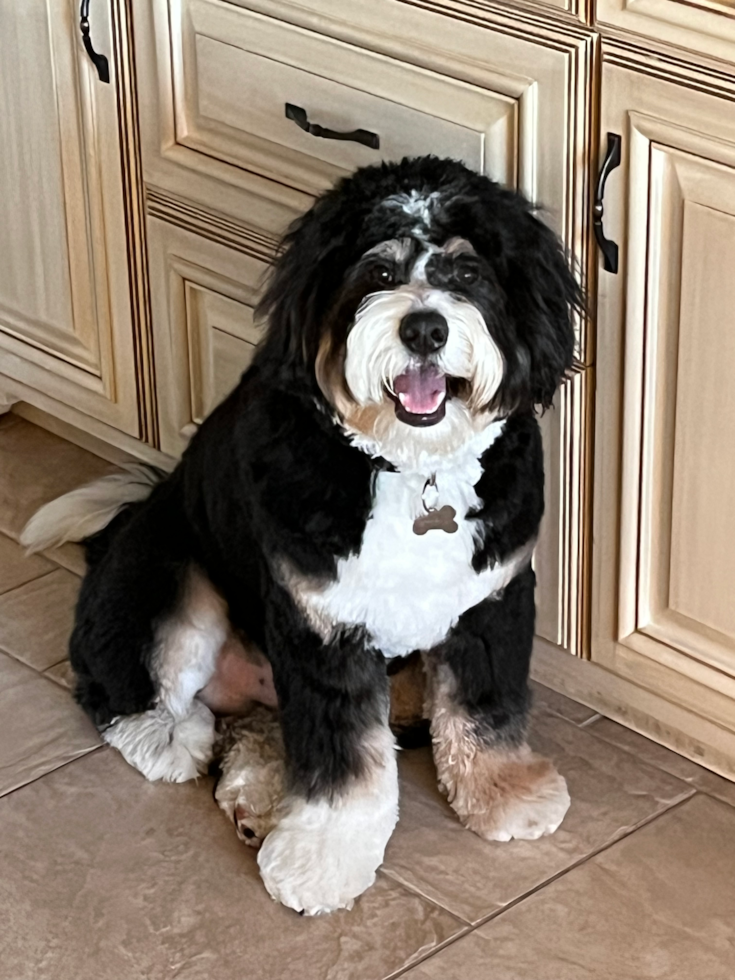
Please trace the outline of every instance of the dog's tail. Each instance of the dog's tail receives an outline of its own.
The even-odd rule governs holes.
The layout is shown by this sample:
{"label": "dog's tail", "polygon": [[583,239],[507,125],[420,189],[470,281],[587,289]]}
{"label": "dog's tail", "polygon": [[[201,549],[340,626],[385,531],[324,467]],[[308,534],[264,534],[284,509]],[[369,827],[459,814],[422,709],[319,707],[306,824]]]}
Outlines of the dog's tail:
{"label": "dog's tail", "polygon": [[27,523],[20,537],[21,544],[31,553],[57,547],[68,541],[81,541],[104,529],[124,507],[147,498],[157,483],[166,477],[166,473],[147,464],[125,464],[122,471],[105,477],[70,492],[43,506]]}

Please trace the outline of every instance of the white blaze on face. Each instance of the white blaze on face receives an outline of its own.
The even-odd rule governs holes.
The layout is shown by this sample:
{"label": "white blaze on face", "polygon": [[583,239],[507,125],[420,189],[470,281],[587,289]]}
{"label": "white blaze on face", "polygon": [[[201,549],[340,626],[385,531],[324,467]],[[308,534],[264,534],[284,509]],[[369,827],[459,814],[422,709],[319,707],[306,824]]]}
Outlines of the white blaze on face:
{"label": "white blaze on face", "polygon": [[[360,406],[383,402],[386,389],[400,396],[401,392],[396,390],[396,380],[409,373],[414,373],[416,383],[412,388],[417,411],[424,412],[428,403],[441,391],[439,375],[468,381],[471,387],[470,404],[476,408],[488,404],[497,390],[503,375],[502,355],[491,337],[482,314],[473,304],[449,293],[412,280],[409,284],[369,295],[360,306],[347,341],[345,368],[345,379],[352,395]],[[432,368],[420,377],[419,362],[400,341],[399,331],[401,322],[407,314],[422,310],[435,311],[444,317],[449,328],[446,344],[431,361]],[[403,403],[409,411],[414,407]]]}

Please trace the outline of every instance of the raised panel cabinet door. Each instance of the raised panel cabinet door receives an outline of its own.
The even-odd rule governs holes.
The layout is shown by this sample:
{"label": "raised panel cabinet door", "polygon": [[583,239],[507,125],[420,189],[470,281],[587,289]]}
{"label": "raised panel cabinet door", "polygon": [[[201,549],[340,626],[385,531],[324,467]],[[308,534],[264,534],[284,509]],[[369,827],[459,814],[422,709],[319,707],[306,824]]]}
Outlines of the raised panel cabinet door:
{"label": "raised panel cabinet door", "polygon": [[201,422],[234,388],[249,364],[260,336],[260,327],[254,323],[253,313],[268,265],[265,256],[227,246],[155,218],[149,220],[149,241],[156,368],[156,393],[159,406],[161,449],[172,456],[179,456]]}
{"label": "raised panel cabinet door", "polygon": [[118,90],[114,29],[120,27],[118,1],[90,5],[94,45],[110,60],[111,84],[101,82],[81,43],[78,0],[0,0],[0,373],[130,434],[141,435],[136,378],[136,358],[127,253],[126,218],[120,150]]}
{"label": "raised panel cabinet door", "polygon": [[603,69],[603,128],[623,136],[622,165],[607,182],[606,233],[621,243],[621,268],[618,277],[601,271],[597,381],[592,659],[731,731],[735,730],[735,395],[732,381],[735,366],[735,100],[647,76],[608,62]]}

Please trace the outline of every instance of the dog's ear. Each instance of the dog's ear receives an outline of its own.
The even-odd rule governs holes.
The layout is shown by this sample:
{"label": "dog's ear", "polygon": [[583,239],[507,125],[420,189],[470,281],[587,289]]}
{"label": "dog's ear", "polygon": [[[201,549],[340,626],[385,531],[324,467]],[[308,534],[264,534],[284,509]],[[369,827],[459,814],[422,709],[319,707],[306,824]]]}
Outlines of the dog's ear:
{"label": "dog's ear", "polygon": [[347,264],[345,252],[348,239],[348,224],[339,215],[338,195],[333,191],[322,198],[307,212],[292,224],[283,240],[277,257],[270,271],[265,292],[256,312],[257,317],[268,318],[268,331],[260,350],[260,360],[271,359],[283,365],[313,363],[317,353],[324,316],[342,280]]}
{"label": "dog's ear", "polygon": [[535,216],[528,206],[515,215],[514,233],[504,258],[505,280],[503,284],[510,315],[514,323],[517,341],[527,353],[529,362],[525,366],[527,392],[531,404],[545,408],[550,407],[556,391],[573,362],[575,344],[574,325],[575,314],[584,310],[583,294],[573,274],[560,242],[554,232]]}

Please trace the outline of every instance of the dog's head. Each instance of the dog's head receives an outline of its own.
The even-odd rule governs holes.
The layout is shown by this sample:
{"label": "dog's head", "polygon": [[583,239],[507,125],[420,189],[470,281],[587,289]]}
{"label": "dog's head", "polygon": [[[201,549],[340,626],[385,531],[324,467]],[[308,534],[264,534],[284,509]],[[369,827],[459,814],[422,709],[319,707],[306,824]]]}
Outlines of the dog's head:
{"label": "dog's head", "polygon": [[347,431],[364,447],[392,459],[422,451],[450,451],[496,418],[536,406],[547,407],[572,360],[574,340],[572,317],[581,304],[580,293],[556,235],[534,215],[532,206],[523,198],[456,162],[427,157],[362,169],[323,196],[288,232],[261,308],[271,321],[260,360],[307,371]]}

